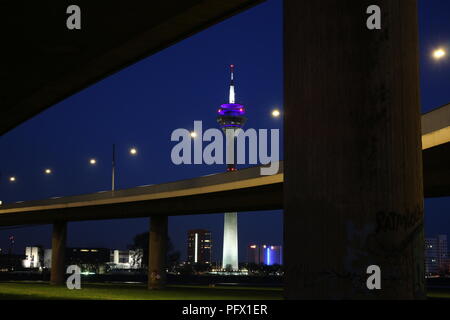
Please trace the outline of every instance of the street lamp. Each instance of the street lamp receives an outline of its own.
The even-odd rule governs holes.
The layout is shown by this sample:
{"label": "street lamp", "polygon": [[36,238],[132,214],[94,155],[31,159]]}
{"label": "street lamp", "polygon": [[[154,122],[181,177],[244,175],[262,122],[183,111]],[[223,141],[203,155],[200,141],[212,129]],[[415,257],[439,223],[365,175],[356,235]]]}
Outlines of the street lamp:
{"label": "street lamp", "polygon": [[[112,164],[111,171],[111,191],[115,192],[116,184],[116,145],[112,143],[112,159],[111,166]],[[138,153],[138,149],[135,147],[131,147],[129,150],[129,154],[135,157]],[[88,162],[92,165],[96,165],[97,164],[97,160],[95,158],[91,158]]]}
{"label": "street lamp", "polygon": [[52,174],[52,170],[50,169],[45,169],[44,173],[48,175]]}
{"label": "street lamp", "polygon": [[[114,143],[112,146],[112,174],[111,189],[114,193],[115,190],[116,184],[116,146]],[[138,151],[136,147],[131,147],[129,150],[130,155],[135,156],[137,155]]]}
{"label": "street lamp", "polygon": [[272,112],[272,117],[276,118],[280,117],[281,113],[278,109],[274,109]]}
{"label": "street lamp", "polygon": [[11,182],[16,182],[16,177],[12,176],[9,178],[10,183]]}
{"label": "street lamp", "polygon": [[447,53],[446,54],[446,50],[442,48],[440,48],[436,49],[433,53],[433,58],[436,60],[440,60],[445,57]]}

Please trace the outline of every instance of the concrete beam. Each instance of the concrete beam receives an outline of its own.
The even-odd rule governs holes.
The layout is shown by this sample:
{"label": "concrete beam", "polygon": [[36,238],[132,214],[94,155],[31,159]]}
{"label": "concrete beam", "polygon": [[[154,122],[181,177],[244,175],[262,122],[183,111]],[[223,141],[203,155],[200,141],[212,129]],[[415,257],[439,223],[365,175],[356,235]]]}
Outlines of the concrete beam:
{"label": "concrete beam", "polygon": [[0,11],[9,13],[0,20],[0,29],[12,31],[2,35],[2,46],[9,49],[2,52],[2,60],[9,62],[2,69],[2,78],[9,80],[2,82],[0,118],[0,136],[49,107],[108,76],[130,65],[233,15],[261,2],[263,0],[175,0],[169,1],[153,0],[151,1],[130,1],[110,2],[106,5],[96,1],[84,1],[77,3],[81,9],[81,30],[74,31],[66,29],[67,7],[73,3],[66,1],[49,1],[29,2],[24,10],[23,3],[10,1],[0,3]]}
{"label": "concrete beam", "polygon": [[[348,0],[310,1],[284,0],[284,21],[285,128],[284,235],[286,272],[285,277],[285,296],[290,299],[412,299],[424,297],[423,216],[423,192],[418,67],[418,43],[417,6],[415,0],[380,0],[376,2],[382,11],[382,30],[370,30],[366,27],[367,9],[374,2],[367,0]],[[367,267],[377,264],[381,269],[381,290],[367,290]]]}
{"label": "concrete beam", "polygon": [[67,228],[67,222],[63,221],[59,221],[53,223],[52,244],[52,258],[51,277],[50,281],[51,285],[63,285],[65,278],[65,252],[66,248]]}
{"label": "concrete beam", "polygon": [[423,151],[423,161],[424,183],[425,198],[436,197],[446,197],[450,196],[450,142],[441,145],[429,148]]}
{"label": "concrete beam", "polygon": [[148,281],[148,289],[161,289],[165,287],[166,283],[167,246],[168,238],[168,216],[152,216],[150,220],[149,247]]}
{"label": "concrete beam", "polygon": [[422,141],[423,151],[431,148],[437,147],[450,142],[450,104],[449,104],[433,110],[427,113],[423,114],[421,118],[422,130]]}
{"label": "concrete beam", "polygon": [[282,193],[283,171],[281,163],[279,174],[271,176],[260,176],[260,167],[255,167],[227,173],[223,173],[158,185],[138,187],[125,190],[118,190],[113,193],[109,192],[104,192],[93,194],[11,204],[5,204],[0,207],[0,226],[26,224],[51,223],[56,219],[63,219],[67,221],[95,220],[125,218],[147,217],[153,215],[179,215],[217,213],[222,212],[269,210],[282,208]]}

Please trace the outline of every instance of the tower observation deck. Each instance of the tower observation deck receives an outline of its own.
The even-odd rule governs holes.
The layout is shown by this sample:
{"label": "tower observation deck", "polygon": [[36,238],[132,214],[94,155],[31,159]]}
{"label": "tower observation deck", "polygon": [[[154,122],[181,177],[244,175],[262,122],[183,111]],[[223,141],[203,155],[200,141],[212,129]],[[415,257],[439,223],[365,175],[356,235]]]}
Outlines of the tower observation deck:
{"label": "tower observation deck", "polygon": [[[225,104],[222,104],[218,111],[217,121],[225,134],[229,130],[233,130],[233,136],[235,136],[235,131],[242,128],[245,124],[247,120],[245,116],[246,111],[244,106],[235,102],[235,93],[234,74],[234,70],[235,66],[231,64],[230,68],[231,73],[231,77],[229,97],[229,103]],[[227,171],[236,171],[236,164],[233,158],[233,163],[227,163]],[[234,145],[233,140],[232,143],[227,144],[227,148],[226,152],[229,153]]]}

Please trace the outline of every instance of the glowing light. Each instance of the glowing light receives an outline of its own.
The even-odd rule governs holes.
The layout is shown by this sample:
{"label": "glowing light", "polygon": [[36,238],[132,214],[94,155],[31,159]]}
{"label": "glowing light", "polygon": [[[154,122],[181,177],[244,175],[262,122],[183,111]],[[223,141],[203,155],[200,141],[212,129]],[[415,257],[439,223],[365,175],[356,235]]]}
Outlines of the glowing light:
{"label": "glowing light", "polygon": [[198,233],[195,233],[195,245],[194,252],[195,250],[194,258],[194,262],[197,263],[198,261]]}
{"label": "glowing light", "polygon": [[438,49],[436,49],[433,53],[433,55],[434,59],[439,60],[445,57],[446,55],[446,51],[444,49],[440,48]]}
{"label": "glowing light", "polygon": [[234,79],[234,65],[230,65],[231,69],[231,80],[230,87],[229,98],[229,102],[230,104],[234,104],[235,102],[235,96]]}
{"label": "glowing light", "polygon": [[96,159],[90,159],[89,163],[92,165],[96,165],[97,161]]}
{"label": "glowing light", "polygon": [[130,150],[130,154],[133,155],[137,155],[137,149],[135,148],[131,148]]}
{"label": "glowing light", "polygon": [[276,118],[280,116],[281,114],[281,112],[277,109],[276,109],[272,111],[272,116]]}
{"label": "glowing light", "polygon": [[190,135],[192,138],[196,138],[197,137],[197,133],[194,131],[193,130],[190,134]]}
{"label": "glowing light", "polygon": [[45,169],[44,173],[45,171],[45,175],[46,173],[48,175],[52,173],[52,170],[50,169]]}
{"label": "glowing light", "polygon": [[11,182],[15,182],[16,181],[16,177],[13,176],[9,178],[10,183]]}

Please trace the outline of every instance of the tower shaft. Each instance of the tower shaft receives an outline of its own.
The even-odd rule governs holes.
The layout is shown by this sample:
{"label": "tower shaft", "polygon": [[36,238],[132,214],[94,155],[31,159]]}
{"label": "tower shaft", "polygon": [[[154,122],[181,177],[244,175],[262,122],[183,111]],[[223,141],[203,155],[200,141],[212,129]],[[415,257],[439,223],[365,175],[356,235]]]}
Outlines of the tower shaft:
{"label": "tower shaft", "polygon": [[237,212],[230,213],[224,213],[224,228],[223,251],[223,255],[222,268],[226,270],[239,270],[238,259],[238,243],[237,220]]}

